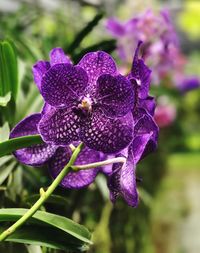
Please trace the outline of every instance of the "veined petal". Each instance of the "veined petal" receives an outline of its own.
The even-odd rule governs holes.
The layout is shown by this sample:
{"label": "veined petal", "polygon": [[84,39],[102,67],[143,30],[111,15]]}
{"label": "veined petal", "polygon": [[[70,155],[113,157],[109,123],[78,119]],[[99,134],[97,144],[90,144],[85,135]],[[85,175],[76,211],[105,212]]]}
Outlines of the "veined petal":
{"label": "veined petal", "polygon": [[70,64],[64,63],[62,64],[57,64],[50,68],[45,74],[42,79],[41,84],[41,93],[47,103],[53,106],[58,108],[70,106],[72,102],[82,95],[88,83],[88,78],[86,73],[81,67],[72,65]]}
{"label": "veined petal", "polygon": [[130,144],[133,139],[134,130],[134,126],[132,114],[130,113],[123,117],[113,119],[105,117],[102,113],[97,111],[98,112],[93,112],[92,116],[85,121],[82,125],[80,129],[80,138],[89,148],[106,153],[116,153],[123,149]]}
{"label": "veined petal", "polygon": [[148,96],[150,84],[150,79],[151,71],[145,64],[143,60],[138,58],[139,49],[142,43],[143,42],[139,42],[137,47],[132,65],[131,73],[129,76],[129,78],[133,78],[136,80],[139,90],[138,94],[139,98],[144,99]]}
{"label": "veined petal", "polygon": [[50,63],[46,61],[37,61],[39,62],[35,62],[37,63],[33,65],[32,70],[33,75],[34,79],[34,81],[36,84],[40,92],[41,90],[41,82],[43,75],[47,72],[50,67]]}
{"label": "veined petal", "polygon": [[140,99],[139,104],[139,106],[143,108],[152,116],[154,115],[156,104],[154,97],[149,96],[145,99]]}
{"label": "veined petal", "polygon": [[55,145],[65,146],[69,144],[74,141],[79,140],[79,135],[80,119],[70,108],[69,110],[63,109],[56,109],[52,107],[51,109],[48,109],[47,113],[43,115],[39,123],[38,128],[39,131],[42,137],[45,142],[54,144]]}
{"label": "veined petal", "polygon": [[87,72],[89,79],[89,85],[94,87],[95,86],[96,88],[96,82],[99,76],[103,74],[109,74],[113,75],[117,74],[117,70],[116,65],[114,61],[110,55],[105,52],[101,51],[96,51],[98,52],[92,52],[88,53],[82,58],[78,64],[81,67]]}
{"label": "veined petal", "polygon": [[[136,185],[135,165],[134,164],[133,155],[131,151],[129,151],[127,161],[125,164],[114,164],[112,174],[110,174],[108,181],[108,186],[110,190],[110,197],[112,202],[115,202],[118,197],[118,196],[122,196],[125,200],[129,206],[136,207],[138,204],[138,195]],[[121,154],[118,155],[121,156]]]}
{"label": "veined petal", "polygon": [[[146,151],[144,150],[146,149],[148,144],[151,144],[149,143],[153,141],[151,139],[153,134],[154,133],[146,133],[148,134],[144,134],[140,136],[136,136],[133,141],[131,145],[132,150],[133,148],[134,158],[134,163],[136,164],[141,160],[143,155],[144,155]],[[153,143],[150,145],[154,146],[155,144]]]}
{"label": "veined petal", "polygon": [[[95,179],[96,176],[100,169],[101,168],[92,168],[94,169],[83,170],[76,172],[69,172],[66,177],[62,180],[61,185],[66,188],[75,189],[79,189],[83,187],[85,187],[92,183]],[[70,148],[66,147],[59,147],[57,151],[50,161],[49,163],[49,167],[50,173],[51,174],[54,179],[68,162],[70,158],[71,154]],[[101,156],[100,152],[95,151],[85,147],[81,152],[78,157],[75,163],[75,165],[81,165],[94,162],[97,162],[101,160]]]}
{"label": "veined petal", "polygon": [[63,50],[64,49],[57,47],[59,48],[56,48],[52,49],[49,56],[50,56],[50,62],[51,66],[55,65],[56,64],[65,63],[69,63],[70,65],[71,61],[70,58],[66,55],[65,54]]}
{"label": "veined petal", "polygon": [[52,106],[51,106],[47,103],[46,102],[43,106],[41,113],[41,115],[43,115],[49,112],[52,108]]}
{"label": "veined petal", "polygon": [[[44,164],[52,157],[55,152],[57,148],[57,147],[53,145],[49,145],[45,143],[44,144],[40,144],[25,148],[17,150],[14,153],[15,157],[22,163],[29,165],[36,166],[40,166]],[[41,118],[41,113],[36,113],[38,114],[33,114],[29,116],[17,124],[12,130],[10,134],[10,138],[14,138],[23,136],[30,135],[38,134],[37,126]]]}
{"label": "veined petal", "polygon": [[138,121],[136,118],[135,121],[136,122],[134,129],[134,134],[135,136],[133,141],[131,145],[133,152],[135,165],[140,160],[152,152],[157,148],[158,136],[158,131],[159,131],[158,127],[152,117],[144,110],[140,110],[140,114],[138,116]]}
{"label": "veined petal", "polygon": [[133,107],[134,103],[134,94],[132,84],[124,77],[120,75],[114,77],[108,74],[103,74],[105,75],[101,75],[97,81],[97,85],[96,98],[98,105],[107,117],[116,117],[123,116],[129,112]]}

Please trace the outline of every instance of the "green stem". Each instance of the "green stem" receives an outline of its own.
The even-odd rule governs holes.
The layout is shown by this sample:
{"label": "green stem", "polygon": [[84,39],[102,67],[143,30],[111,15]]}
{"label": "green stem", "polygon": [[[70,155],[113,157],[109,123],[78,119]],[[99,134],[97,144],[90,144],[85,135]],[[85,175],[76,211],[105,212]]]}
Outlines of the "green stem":
{"label": "green stem", "polygon": [[118,157],[116,158],[109,159],[99,162],[97,162],[84,165],[79,165],[71,166],[71,167],[73,171],[77,171],[81,170],[94,168],[103,166],[115,163],[123,163],[123,165],[126,161],[126,158],[124,157]]}
{"label": "green stem", "polygon": [[6,230],[0,235],[0,241],[3,241],[11,234],[17,229],[25,223],[28,219],[34,215],[34,214],[40,207],[48,198],[53,192],[60,183],[62,180],[70,170],[76,159],[78,155],[81,151],[83,149],[84,145],[82,142],[74,151],[67,165],[66,165],[46,191],[45,192],[42,188],[40,191],[40,195],[41,195],[37,202],[22,216],[19,220]]}
{"label": "green stem", "polygon": [[1,143],[0,144],[0,157],[4,157],[3,156],[8,154],[18,149],[24,148],[30,146],[37,144],[39,144],[43,143],[42,139],[40,135],[28,135],[30,136],[26,136],[10,139]]}

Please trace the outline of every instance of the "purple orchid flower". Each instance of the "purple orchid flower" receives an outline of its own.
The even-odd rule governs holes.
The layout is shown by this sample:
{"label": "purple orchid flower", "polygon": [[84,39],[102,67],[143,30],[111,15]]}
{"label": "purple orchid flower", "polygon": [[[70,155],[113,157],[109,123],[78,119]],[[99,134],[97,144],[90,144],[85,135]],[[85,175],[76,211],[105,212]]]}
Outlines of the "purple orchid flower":
{"label": "purple orchid flower", "polygon": [[34,79],[45,101],[45,104],[41,113],[31,115],[19,123],[12,131],[10,137],[12,138],[20,136],[36,134],[40,133],[45,143],[28,148],[17,150],[14,154],[20,162],[30,165],[39,166],[47,163],[49,168],[50,173],[54,179],[67,163],[72,155],[68,145],[71,143],[82,141],[86,144],[85,148],[80,154],[75,164],[80,165],[105,160],[109,156],[113,155],[125,157],[128,160],[123,165],[119,164],[114,164],[111,171],[106,171],[106,168],[97,168],[75,172],[71,172],[62,180],[61,185],[66,188],[78,189],[87,186],[92,183],[99,172],[108,173],[108,186],[110,190],[111,200],[114,202],[119,195],[122,195],[128,204],[133,207],[137,205],[138,201],[138,196],[136,186],[135,166],[144,157],[156,148],[157,142],[158,129],[152,117],[154,113],[155,105],[154,99],[148,95],[150,83],[150,71],[142,59],[138,59],[138,54],[141,43],[140,41],[135,54],[131,72],[126,78],[119,74],[112,58],[107,54],[103,52],[90,53],[84,56],[77,66],[73,66],[69,59],[60,48],[53,49],[50,55],[50,62],[38,61],[33,68]]}
{"label": "purple orchid flower", "polygon": [[[43,133],[42,138],[46,139],[45,125],[45,121],[53,126],[49,131],[49,135],[54,135],[55,139],[41,144],[15,151],[14,154],[19,161],[25,164],[35,166],[41,166],[48,163],[50,173],[54,178],[68,161],[71,154],[68,144],[79,139],[78,135],[85,136],[86,142],[98,149],[98,147],[102,148],[105,152],[114,152],[122,149],[132,141],[133,137],[133,118],[130,111],[133,107],[134,101],[134,92],[131,83],[124,77],[118,74],[114,61],[109,55],[103,52],[89,53],[81,60],[78,66],[73,66],[68,58],[60,48],[56,48],[50,52],[50,62],[40,61],[33,66],[33,72],[34,78],[39,90],[47,101],[44,106],[41,113],[34,114],[21,121],[11,132],[10,138],[28,135]],[[91,170],[75,172],[71,172],[65,177],[62,183],[63,187],[77,189],[84,187],[93,182],[100,168]],[[79,156],[76,164],[83,164],[100,161],[105,158],[105,154],[86,147]],[[47,86],[54,95],[49,96]],[[79,102],[78,95],[82,99]],[[77,131],[78,127],[82,129]],[[59,130],[55,135],[57,129]]]}
{"label": "purple orchid flower", "polygon": [[112,202],[115,202],[118,196],[122,196],[129,206],[136,207],[138,204],[138,194],[136,186],[136,166],[138,162],[152,152],[157,148],[158,134],[159,130],[153,118],[155,107],[155,102],[153,98],[148,95],[149,91],[150,83],[150,76],[151,72],[147,66],[145,65],[143,60],[138,58],[139,49],[141,45],[141,42],[139,42],[135,54],[132,66],[131,72],[128,76],[134,87],[135,93],[138,95],[135,99],[135,106],[132,112],[134,120],[134,138],[132,142],[128,147],[115,156],[124,156],[126,159],[126,163],[122,164],[115,164],[112,166],[112,170],[107,172],[108,176],[108,186],[110,190],[110,197]]}
{"label": "purple orchid flower", "polygon": [[119,163],[113,165],[112,169],[112,173],[109,175],[108,180],[108,187],[110,191],[110,198],[113,203],[115,203],[116,199],[120,196],[124,198],[128,205],[135,207],[138,205],[138,194],[136,184],[136,173],[135,169],[136,167],[134,163],[134,155],[131,149],[126,148],[124,151],[119,154],[119,156],[122,156],[126,158],[127,162],[122,165]]}
{"label": "purple orchid flower", "polygon": [[108,19],[106,27],[108,31],[117,41],[117,51],[120,58],[127,65],[128,69],[132,60],[132,55],[136,47],[139,40],[143,41],[143,56],[148,64],[153,70],[153,75],[152,77],[154,82],[157,83],[168,73],[173,69],[176,64],[174,53],[174,48],[179,49],[179,44],[177,36],[173,24],[171,20],[169,11],[165,10],[161,11],[159,14],[155,14],[152,10],[148,10],[143,13],[138,15],[123,23],[119,21],[115,18]]}
{"label": "purple orchid flower", "polygon": [[56,48],[51,51],[50,56],[50,63],[42,61],[37,62],[33,68],[34,79],[45,101],[48,105],[48,110],[44,110],[43,114],[38,126],[39,132],[46,143],[61,146],[66,146],[74,141],[82,141],[90,148],[107,153],[116,153],[125,148],[133,140],[133,118],[131,112],[134,102],[134,92],[130,81],[118,73],[114,60],[106,53],[101,51],[89,53],[84,56],[76,66],[72,65],[68,58],[66,58],[62,49]]}
{"label": "purple orchid flower", "polygon": [[107,172],[108,176],[108,186],[110,190],[110,197],[112,202],[115,202],[118,196],[122,196],[129,206],[136,207],[139,201],[137,189],[136,178],[136,166],[138,162],[149,154],[156,150],[157,146],[159,128],[158,127],[150,114],[143,109],[141,109],[137,117],[138,119],[134,127],[134,137],[133,141],[128,148],[119,153],[116,157],[120,156],[124,156],[127,160],[125,164],[114,164],[111,171]]}
{"label": "purple orchid flower", "polygon": [[153,118],[155,110],[155,101],[153,97],[149,96],[151,70],[145,65],[143,59],[139,58],[139,50],[141,46],[141,42],[139,42],[137,48],[132,65],[131,73],[128,76],[134,86],[135,91],[138,95],[136,99],[135,106],[132,112],[135,124],[134,129],[134,138],[132,143],[131,143],[134,155],[134,160],[136,164],[143,158],[148,154],[154,151],[157,147],[158,135],[159,129]]}

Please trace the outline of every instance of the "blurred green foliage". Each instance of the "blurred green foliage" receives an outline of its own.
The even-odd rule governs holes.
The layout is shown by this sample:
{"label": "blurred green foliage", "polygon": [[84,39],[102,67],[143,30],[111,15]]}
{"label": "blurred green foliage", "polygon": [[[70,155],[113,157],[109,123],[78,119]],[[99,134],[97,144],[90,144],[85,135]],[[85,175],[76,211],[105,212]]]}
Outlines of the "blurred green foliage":
{"label": "blurred green foliage", "polygon": [[200,2],[195,0],[187,0],[183,5],[183,10],[180,14],[178,20],[179,25],[183,31],[189,35],[192,40],[199,39],[200,37],[199,25],[200,19],[199,13],[200,11]]}

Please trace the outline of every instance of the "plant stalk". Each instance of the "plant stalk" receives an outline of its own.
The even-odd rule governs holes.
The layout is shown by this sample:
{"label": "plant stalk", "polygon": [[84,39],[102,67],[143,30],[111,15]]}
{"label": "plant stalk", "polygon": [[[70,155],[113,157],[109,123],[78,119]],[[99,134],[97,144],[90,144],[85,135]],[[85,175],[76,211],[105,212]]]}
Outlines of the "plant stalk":
{"label": "plant stalk", "polygon": [[118,158],[113,158],[98,162],[88,164],[84,165],[75,165],[71,166],[72,170],[75,171],[83,170],[99,167],[107,165],[116,163],[120,163],[124,164],[126,162],[126,158],[124,157],[116,157]]}
{"label": "plant stalk", "polygon": [[60,183],[64,177],[68,174],[71,169],[71,168],[82,149],[83,149],[84,145],[82,142],[74,151],[68,163],[59,174],[52,183],[46,191],[45,191],[42,189],[40,189],[40,197],[36,203],[16,222],[6,230],[0,235],[0,241],[4,241],[8,236],[14,232],[25,223],[28,219],[34,215],[34,214],[48,198],[53,192]]}

